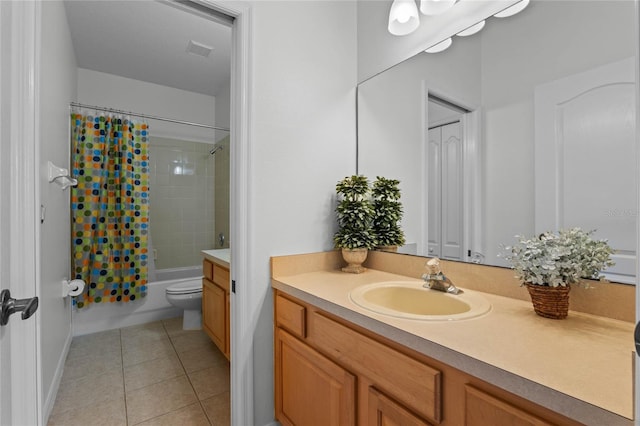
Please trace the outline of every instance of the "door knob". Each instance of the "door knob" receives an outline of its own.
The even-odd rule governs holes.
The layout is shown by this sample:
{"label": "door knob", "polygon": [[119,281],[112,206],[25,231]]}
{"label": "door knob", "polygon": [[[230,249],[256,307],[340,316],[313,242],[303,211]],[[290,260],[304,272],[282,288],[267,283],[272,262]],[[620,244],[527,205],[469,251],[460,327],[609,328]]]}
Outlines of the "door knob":
{"label": "door knob", "polygon": [[634,341],[636,349],[636,352],[639,356],[640,354],[640,323],[639,321],[636,325],[634,332]]}
{"label": "door knob", "polygon": [[2,290],[0,293],[0,327],[8,324],[9,316],[17,312],[22,312],[22,319],[25,320],[32,316],[38,308],[38,297],[36,297],[25,299],[16,299],[12,298],[9,290]]}

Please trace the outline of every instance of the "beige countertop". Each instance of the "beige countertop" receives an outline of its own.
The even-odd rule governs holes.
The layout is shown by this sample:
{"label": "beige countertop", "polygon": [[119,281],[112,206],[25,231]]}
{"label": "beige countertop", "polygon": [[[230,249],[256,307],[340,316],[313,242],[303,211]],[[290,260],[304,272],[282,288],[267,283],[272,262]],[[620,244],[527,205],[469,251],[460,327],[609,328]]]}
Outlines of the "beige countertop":
{"label": "beige countertop", "polygon": [[492,304],[491,312],[480,317],[458,321],[427,321],[404,319],[375,313],[357,305],[349,299],[349,292],[358,286],[383,281],[421,281],[404,276],[370,269],[362,274],[347,274],[335,269],[273,277],[273,287],[343,318],[511,392],[586,424],[601,425],[632,424],[633,410],[633,377],[632,373],[633,345],[633,323],[571,311],[567,320],[552,320],[539,317],[534,313],[530,302],[478,292]]}
{"label": "beige countertop", "polygon": [[201,252],[205,258],[226,268],[230,268],[231,257],[230,248],[222,249],[202,250]]}

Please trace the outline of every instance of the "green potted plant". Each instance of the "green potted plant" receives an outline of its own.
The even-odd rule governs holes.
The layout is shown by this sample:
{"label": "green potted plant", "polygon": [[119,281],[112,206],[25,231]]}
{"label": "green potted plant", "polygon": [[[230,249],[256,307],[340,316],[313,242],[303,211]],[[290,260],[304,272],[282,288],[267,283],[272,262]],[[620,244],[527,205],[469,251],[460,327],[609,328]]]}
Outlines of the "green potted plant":
{"label": "green potted plant", "polygon": [[398,200],[402,197],[399,187],[399,180],[391,179],[387,179],[383,177],[377,176],[373,184],[372,192],[374,213],[373,222],[373,231],[376,237],[377,243],[377,249],[384,251],[389,251],[394,252],[405,243],[405,236],[399,224],[403,214],[402,203]]}
{"label": "green potted plant", "polygon": [[600,273],[604,268],[615,265],[610,256],[614,252],[605,240],[595,240],[590,237],[595,231],[586,232],[579,228],[572,228],[555,233],[546,232],[536,237],[528,238],[517,236],[518,242],[512,246],[505,247],[505,254],[501,255],[510,263],[517,276],[527,288],[531,296],[535,312],[540,316],[556,319],[565,319],[568,313],[570,285],[580,283],[585,279],[605,279]]}
{"label": "green potted plant", "polygon": [[372,205],[369,199],[370,191],[368,179],[360,174],[343,178],[336,186],[339,201],[336,210],[339,229],[334,236],[335,247],[342,249],[343,256],[348,265],[342,271],[354,273],[360,273],[366,270],[361,264],[366,260],[369,249],[375,247],[376,241],[372,228],[372,222],[374,214]]}

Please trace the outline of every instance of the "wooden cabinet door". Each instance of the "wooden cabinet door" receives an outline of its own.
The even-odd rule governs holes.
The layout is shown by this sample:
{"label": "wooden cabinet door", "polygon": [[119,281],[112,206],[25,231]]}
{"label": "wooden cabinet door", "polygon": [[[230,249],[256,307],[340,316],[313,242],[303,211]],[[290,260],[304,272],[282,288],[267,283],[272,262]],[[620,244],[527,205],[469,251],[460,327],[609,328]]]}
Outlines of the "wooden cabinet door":
{"label": "wooden cabinet door", "polygon": [[224,353],[226,352],[226,306],[227,302],[226,295],[224,290],[207,279],[203,279],[203,293],[202,297],[203,327],[205,331],[220,350]]}
{"label": "wooden cabinet door", "polygon": [[300,426],[355,425],[356,401],[355,395],[356,381],[355,376],[283,330],[278,328],[276,332],[275,369],[276,417],[283,425]]}
{"label": "wooden cabinet door", "polygon": [[518,426],[551,426],[552,424],[532,415],[518,407],[496,398],[489,394],[470,386],[465,386],[465,393],[466,408],[465,415],[466,419],[465,426],[472,426],[501,425]]}
{"label": "wooden cabinet door", "polygon": [[212,283],[208,279],[204,278],[202,280],[202,327],[209,337],[213,339],[212,325],[214,321],[213,322],[212,309],[212,304],[211,289]]}
{"label": "wooden cabinet door", "polygon": [[431,426],[430,424],[418,417],[377,390],[373,387],[369,387],[368,400],[368,416],[366,426]]}

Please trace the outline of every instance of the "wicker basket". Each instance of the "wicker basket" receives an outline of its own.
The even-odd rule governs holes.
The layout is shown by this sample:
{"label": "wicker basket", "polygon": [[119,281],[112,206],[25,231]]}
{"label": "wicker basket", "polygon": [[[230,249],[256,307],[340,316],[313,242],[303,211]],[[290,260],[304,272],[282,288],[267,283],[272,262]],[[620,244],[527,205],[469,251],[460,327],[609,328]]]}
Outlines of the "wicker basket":
{"label": "wicker basket", "polygon": [[526,284],[528,290],[533,304],[534,310],[540,316],[553,319],[563,319],[567,317],[569,308],[569,298],[570,286],[560,286],[556,287]]}

